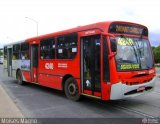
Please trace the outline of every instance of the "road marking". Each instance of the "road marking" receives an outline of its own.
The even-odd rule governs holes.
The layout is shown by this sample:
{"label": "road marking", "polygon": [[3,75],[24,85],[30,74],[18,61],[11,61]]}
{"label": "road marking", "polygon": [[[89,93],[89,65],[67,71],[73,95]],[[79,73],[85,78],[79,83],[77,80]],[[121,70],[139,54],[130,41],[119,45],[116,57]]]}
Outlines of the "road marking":
{"label": "road marking", "polygon": [[[132,109],[121,106],[117,105],[112,105],[114,104],[109,103],[112,107],[119,110],[123,110],[127,111],[138,114],[139,115],[150,118],[157,118],[153,116],[139,111]],[[102,103],[103,101],[102,102],[98,102],[99,104],[104,105],[106,104]]]}
{"label": "road marking", "polygon": [[150,118],[157,118],[153,116],[139,111],[132,109],[121,106],[117,105],[112,105],[123,110],[125,110],[136,113],[137,114]]}

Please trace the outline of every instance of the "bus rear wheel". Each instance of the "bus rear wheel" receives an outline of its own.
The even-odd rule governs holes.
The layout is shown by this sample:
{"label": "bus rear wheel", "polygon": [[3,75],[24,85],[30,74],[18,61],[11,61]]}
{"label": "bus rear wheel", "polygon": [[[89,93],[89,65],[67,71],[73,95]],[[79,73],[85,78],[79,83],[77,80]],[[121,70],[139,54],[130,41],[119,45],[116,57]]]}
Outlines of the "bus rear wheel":
{"label": "bus rear wheel", "polygon": [[24,84],[21,71],[19,69],[16,75],[17,75],[17,82],[19,85],[23,85]]}
{"label": "bus rear wheel", "polygon": [[65,90],[65,94],[67,97],[68,98],[74,101],[78,101],[80,99],[80,95],[78,89],[78,85],[76,81],[73,77],[71,77],[67,79],[65,83],[64,90]]}

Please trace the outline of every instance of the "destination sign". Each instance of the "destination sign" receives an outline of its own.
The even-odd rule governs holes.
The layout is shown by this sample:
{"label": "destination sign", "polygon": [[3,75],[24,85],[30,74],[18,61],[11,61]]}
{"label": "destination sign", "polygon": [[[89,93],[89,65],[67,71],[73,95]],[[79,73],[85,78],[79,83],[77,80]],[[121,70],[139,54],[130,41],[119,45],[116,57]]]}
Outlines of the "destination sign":
{"label": "destination sign", "polygon": [[146,27],[142,26],[138,26],[130,24],[116,24],[114,23],[110,25],[109,29],[109,33],[119,33],[128,34],[141,35],[148,36],[148,29]]}
{"label": "destination sign", "polygon": [[132,38],[118,38],[117,43],[122,46],[134,46],[134,42]]}
{"label": "destination sign", "polygon": [[138,64],[121,64],[120,67],[121,70],[125,70],[134,69],[139,69],[140,67],[140,65]]}

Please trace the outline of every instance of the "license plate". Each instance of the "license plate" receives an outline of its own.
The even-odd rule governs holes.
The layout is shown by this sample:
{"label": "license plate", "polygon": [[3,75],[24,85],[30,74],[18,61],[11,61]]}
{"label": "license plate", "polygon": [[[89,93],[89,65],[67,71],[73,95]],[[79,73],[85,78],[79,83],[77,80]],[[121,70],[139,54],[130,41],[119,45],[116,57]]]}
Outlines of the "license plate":
{"label": "license plate", "polygon": [[142,86],[137,89],[138,93],[140,91],[144,91],[145,89],[145,87],[143,86]]}

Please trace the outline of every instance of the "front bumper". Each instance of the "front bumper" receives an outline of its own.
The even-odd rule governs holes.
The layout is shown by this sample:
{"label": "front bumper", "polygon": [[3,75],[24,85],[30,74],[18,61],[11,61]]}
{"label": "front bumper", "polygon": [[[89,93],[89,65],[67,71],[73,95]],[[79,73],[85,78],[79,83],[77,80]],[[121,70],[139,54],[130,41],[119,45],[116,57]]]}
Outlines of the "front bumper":
{"label": "front bumper", "polygon": [[[152,80],[147,83],[135,85],[130,86],[125,84],[123,84],[120,82],[112,85],[111,88],[111,94],[110,99],[113,100],[124,99],[124,98],[137,96],[143,94],[144,94],[153,90],[155,85],[155,81],[156,77],[155,76]],[[146,90],[139,92],[136,90],[140,87],[145,87],[146,89]],[[135,92],[136,91],[138,92]]]}

